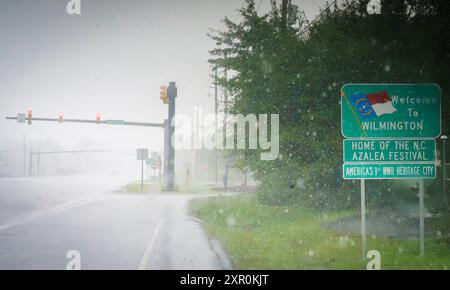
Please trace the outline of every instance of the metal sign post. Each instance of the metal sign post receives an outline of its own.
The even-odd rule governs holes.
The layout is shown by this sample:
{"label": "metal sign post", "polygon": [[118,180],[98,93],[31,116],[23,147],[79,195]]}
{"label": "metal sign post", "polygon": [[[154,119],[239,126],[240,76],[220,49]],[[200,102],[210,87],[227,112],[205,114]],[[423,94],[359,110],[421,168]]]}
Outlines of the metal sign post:
{"label": "metal sign post", "polygon": [[446,170],[447,163],[446,162],[446,141],[448,140],[448,136],[446,135],[442,135],[441,138],[442,142],[443,140],[442,151],[442,170],[443,190],[443,197],[445,205],[449,208],[446,186],[447,179]]}
{"label": "metal sign post", "polygon": [[136,150],[137,156],[137,160],[141,161],[141,191],[143,191],[144,170],[144,161],[148,159],[148,149],[143,149],[141,148]]}
{"label": "metal sign post", "polygon": [[424,242],[425,238],[424,227],[425,227],[424,220],[424,180],[420,178],[419,183],[419,205],[420,225],[420,256],[424,256],[425,254],[425,249]]}
{"label": "metal sign post", "polygon": [[365,190],[365,179],[361,179],[361,243],[362,257],[363,261],[365,259],[367,246],[366,245],[366,208],[365,195],[366,197]]}
{"label": "metal sign post", "polygon": [[143,191],[143,187],[144,173],[144,160],[141,160],[141,191]]}

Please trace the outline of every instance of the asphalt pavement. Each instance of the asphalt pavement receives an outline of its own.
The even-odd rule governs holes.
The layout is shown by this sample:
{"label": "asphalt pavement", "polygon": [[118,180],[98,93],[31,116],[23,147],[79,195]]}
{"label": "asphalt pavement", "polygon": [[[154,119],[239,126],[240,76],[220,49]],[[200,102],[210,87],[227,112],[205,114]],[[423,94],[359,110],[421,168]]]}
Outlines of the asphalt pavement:
{"label": "asphalt pavement", "polygon": [[76,264],[83,269],[138,269],[142,270],[161,269],[230,269],[231,265],[219,242],[209,239],[200,222],[187,214],[188,204],[191,199],[206,196],[201,194],[175,193],[161,192],[157,193],[137,194],[124,193],[121,189],[125,181],[115,178],[92,176],[69,177],[7,178],[0,179],[0,269],[64,269],[73,267],[74,257],[73,253],[78,253]]}

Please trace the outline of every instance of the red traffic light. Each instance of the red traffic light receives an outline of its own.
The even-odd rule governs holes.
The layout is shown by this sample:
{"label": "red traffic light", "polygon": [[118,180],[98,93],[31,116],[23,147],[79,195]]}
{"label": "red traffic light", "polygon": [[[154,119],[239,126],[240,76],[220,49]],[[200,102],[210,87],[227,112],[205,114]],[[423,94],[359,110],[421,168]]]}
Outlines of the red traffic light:
{"label": "red traffic light", "polygon": [[164,85],[160,87],[160,98],[163,102],[164,104],[168,104],[169,99],[168,94],[168,89],[166,85]]}
{"label": "red traffic light", "polygon": [[101,120],[101,116],[100,113],[97,113],[96,116],[96,120],[97,124],[100,124]]}
{"label": "red traffic light", "polygon": [[31,125],[32,121],[32,110],[28,110],[27,114],[28,124]]}
{"label": "red traffic light", "polygon": [[61,124],[64,120],[64,115],[61,111],[59,114],[59,121]]}

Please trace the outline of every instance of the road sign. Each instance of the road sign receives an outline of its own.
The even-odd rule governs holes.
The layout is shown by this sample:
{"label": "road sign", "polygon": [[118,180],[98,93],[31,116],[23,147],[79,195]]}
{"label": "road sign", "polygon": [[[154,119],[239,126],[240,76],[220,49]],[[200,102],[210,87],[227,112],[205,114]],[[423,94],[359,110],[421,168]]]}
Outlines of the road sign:
{"label": "road sign", "polygon": [[362,164],[351,164],[347,163],[343,165],[343,178],[346,179],[432,179],[436,178],[436,164],[402,163],[382,164],[378,163]]}
{"label": "road sign", "polygon": [[107,120],[106,119],[105,124],[112,125],[123,125],[125,124],[125,120]]}
{"label": "road sign", "polygon": [[152,151],[150,157],[151,155],[151,159],[155,161],[159,159],[159,153],[154,151]]}
{"label": "road sign", "polygon": [[207,172],[208,170],[208,164],[206,162],[202,162],[200,165],[200,170],[203,172]]}
{"label": "road sign", "polygon": [[148,158],[148,149],[137,149],[137,160],[147,160]]}
{"label": "road sign", "polygon": [[344,151],[343,156],[344,162],[357,163],[396,163],[400,162],[405,163],[417,162],[421,163],[428,162],[435,162],[436,158],[436,141],[433,139],[385,139],[379,140],[367,139],[344,139],[343,147]]}
{"label": "road sign", "polygon": [[18,113],[17,116],[17,122],[20,123],[25,123],[26,121],[26,114],[24,113]]}
{"label": "road sign", "polygon": [[158,152],[152,152],[151,151],[150,158],[146,160],[146,165],[149,167],[153,167],[151,168],[155,169],[159,168],[160,164],[160,156]]}
{"label": "road sign", "polygon": [[347,84],[341,90],[341,123],[342,135],[347,138],[400,138],[404,137],[417,138],[437,138],[441,132],[441,91],[438,85],[434,84]]}
{"label": "road sign", "polygon": [[161,158],[158,154],[158,159],[155,161],[154,166],[154,167],[152,168],[157,169],[161,168]]}

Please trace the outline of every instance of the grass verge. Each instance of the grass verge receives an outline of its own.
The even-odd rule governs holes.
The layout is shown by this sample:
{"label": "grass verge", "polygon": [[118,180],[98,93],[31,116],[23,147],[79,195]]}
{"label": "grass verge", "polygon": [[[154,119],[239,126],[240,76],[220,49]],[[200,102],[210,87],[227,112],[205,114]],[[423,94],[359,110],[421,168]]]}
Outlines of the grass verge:
{"label": "grass verge", "polygon": [[[164,192],[163,186],[159,184],[153,183],[148,183],[144,182],[142,190],[140,181],[134,181],[127,184],[124,188],[124,193],[147,193]],[[207,193],[212,191],[211,187],[207,185],[201,184],[193,184],[189,185],[176,186],[176,192],[191,193]]]}
{"label": "grass verge", "polygon": [[[365,269],[368,260],[362,262],[360,249],[361,238],[355,235],[342,236],[326,228],[324,224],[355,213],[350,211],[318,212],[309,209],[286,207],[267,206],[259,204],[253,195],[246,194],[229,197],[225,196],[193,200],[190,207],[192,215],[204,221],[207,230],[210,235],[221,240],[232,261],[234,268],[239,269]],[[419,242],[411,240],[400,240],[387,238],[371,237],[367,239],[368,250],[378,250],[381,254],[381,269],[450,269],[450,236],[443,236],[439,238],[431,238],[426,240],[426,257],[419,257]]]}
{"label": "grass verge", "polygon": [[161,186],[157,184],[149,183],[145,183],[144,181],[143,188],[141,188],[141,184],[140,181],[135,181],[126,185],[124,189],[125,193],[145,193],[158,192],[161,188]]}

